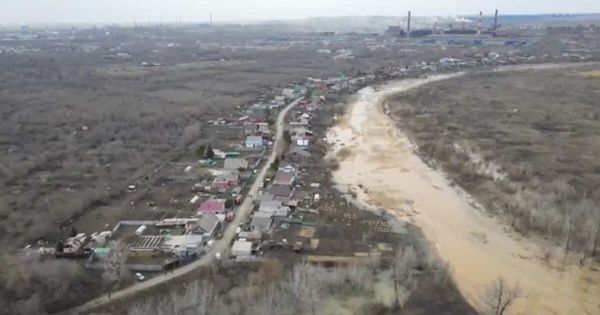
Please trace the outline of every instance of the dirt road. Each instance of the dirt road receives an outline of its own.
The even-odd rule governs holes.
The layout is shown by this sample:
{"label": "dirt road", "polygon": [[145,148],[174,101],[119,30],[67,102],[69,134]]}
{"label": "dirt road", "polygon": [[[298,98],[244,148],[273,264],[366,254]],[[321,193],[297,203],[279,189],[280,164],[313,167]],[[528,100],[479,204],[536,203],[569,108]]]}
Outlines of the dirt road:
{"label": "dirt road", "polygon": [[[448,181],[442,172],[430,168],[415,154],[413,145],[386,114],[382,102],[387,95],[408,90],[435,80],[444,80],[460,74],[435,76],[425,79],[409,79],[390,83],[377,90],[366,88],[360,91],[355,101],[351,103],[346,114],[338,119],[338,124],[329,131],[327,137],[332,146],[330,154],[339,160],[340,168],[333,173],[335,182],[341,185],[349,185],[357,194],[357,200],[362,206],[387,209],[399,219],[413,223],[422,229],[426,237],[437,249],[440,256],[452,266],[454,277],[460,290],[470,303],[482,310],[481,295],[490,283],[501,276],[511,284],[518,284],[524,295],[512,309],[512,314],[600,314],[599,301],[600,292],[588,270],[571,267],[564,271],[555,270],[540,263],[538,247],[530,241],[521,239],[507,230],[494,219],[484,214],[468,195]],[[344,154],[338,154],[344,148]]]}
{"label": "dirt road", "polygon": [[284,149],[286,145],[283,135],[285,122],[285,118],[290,109],[296,106],[303,99],[301,98],[291,103],[282,110],[279,114],[276,123],[276,135],[272,151],[263,167],[257,175],[246,197],[242,203],[235,211],[236,215],[233,220],[227,227],[221,239],[217,241],[210,251],[200,259],[173,271],[150,279],[144,282],[140,282],[119,291],[104,295],[67,312],[71,314],[77,314],[84,313],[93,309],[110,303],[116,300],[125,298],[139,292],[156,286],[173,279],[186,274],[200,267],[214,262],[216,253],[224,253],[230,246],[235,235],[236,229],[241,222],[245,221],[253,209],[254,199],[261,187],[268,170],[271,164],[275,159]]}

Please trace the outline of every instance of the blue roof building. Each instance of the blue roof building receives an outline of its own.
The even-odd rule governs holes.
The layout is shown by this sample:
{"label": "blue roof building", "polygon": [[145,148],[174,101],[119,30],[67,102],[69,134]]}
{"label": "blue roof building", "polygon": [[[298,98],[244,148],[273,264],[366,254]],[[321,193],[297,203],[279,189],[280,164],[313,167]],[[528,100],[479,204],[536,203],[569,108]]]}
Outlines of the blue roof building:
{"label": "blue roof building", "polygon": [[261,136],[248,136],[246,139],[245,144],[247,148],[263,147],[263,140]]}

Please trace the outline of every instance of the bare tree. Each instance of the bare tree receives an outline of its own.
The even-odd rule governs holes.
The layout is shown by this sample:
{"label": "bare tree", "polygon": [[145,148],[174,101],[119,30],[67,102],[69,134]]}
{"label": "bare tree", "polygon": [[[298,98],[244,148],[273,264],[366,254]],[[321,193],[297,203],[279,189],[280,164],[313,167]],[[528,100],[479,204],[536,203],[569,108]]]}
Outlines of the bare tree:
{"label": "bare tree", "polygon": [[[129,271],[126,265],[127,254],[126,253],[126,246],[122,242],[116,241],[111,243],[110,247],[111,249],[110,253],[104,258],[104,267],[103,278],[108,284],[114,288],[117,288],[123,281],[129,277]],[[109,292],[109,297],[112,290],[112,288]]]}
{"label": "bare tree", "polygon": [[370,250],[368,258],[366,264],[373,274],[374,275],[376,274],[378,270],[381,265],[381,253],[375,250]]}
{"label": "bare tree", "polygon": [[500,277],[488,288],[484,294],[483,298],[483,302],[488,308],[488,314],[493,315],[503,315],[509,309],[516,299],[520,298],[520,290],[518,286],[511,287],[507,285],[504,279]]}
{"label": "bare tree", "polygon": [[199,284],[196,281],[195,292],[196,293],[189,296],[195,296],[196,302],[196,314],[201,315],[207,315],[211,313],[212,308],[215,303],[215,299],[216,295],[213,285],[208,281],[204,281]]}
{"label": "bare tree", "polygon": [[412,277],[412,269],[417,260],[416,254],[411,245],[405,248],[399,248],[396,252],[394,260],[392,263],[392,269],[394,285],[395,301],[395,308],[402,308],[407,299],[414,284]]}
{"label": "bare tree", "polygon": [[296,295],[300,304],[300,308],[310,307],[312,314],[315,315],[316,311],[316,307],[321,298],[320,293],[322,287],[322,283],[319,274],[319,269],[306,263],[302,263],[295,266],[291,275],[289,283],[291,291]]}

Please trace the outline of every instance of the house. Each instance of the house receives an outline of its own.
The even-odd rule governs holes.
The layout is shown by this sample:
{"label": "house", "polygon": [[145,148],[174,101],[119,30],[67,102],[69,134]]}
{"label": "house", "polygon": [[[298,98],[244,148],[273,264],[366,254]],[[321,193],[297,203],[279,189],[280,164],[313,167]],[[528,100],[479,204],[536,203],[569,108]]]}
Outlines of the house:
{"label": "house", "polygon": [[260,136],[248,136],[246,139],[245,144],[246,148],[255,148],[262,147],[263,145],[263,138]]}
{"label": "house", "polygon": [[300,136],[296,138],[296,145],[299,147],[308,147],[310,141],[308,137],[304,136]]}
{"label": "house", "polygon": [[239,241],[235,241],[232,247],[231,252],[232,255],[238,257],[247,257],[251,256],[252,248],[252,243],[248,241],[243,241],[237,240]]}
{"label": "house", "polygon": [[314,134],[313,131],[312,131],[304,126],[298,126],[290,129],[290,133],[293,135],[302,136],[311,136]]}
{"label": "house", "polygon": [[204,213],[200,220],[198,222],[198,226],[204,233],[203,235],[206,237],[210,237],[214,236],[220,225],[220,221],[218,217],[213,213],[209,212],[205,213]]}
{"label": "house", "polygon": [[311,156],[310,152],[307,151],[303,148],[296,147],[287,155],[290,156],[291,154],[291,158],[294,160],[296,160],[309,159]]}
{"label": "house", "polygon": [[185,235],[178,235],[170,236],[164,240],[164,241],[161,245],[161,247],[164,251],[172,253],[180,257],[192,257],[198,254],[201,250],[203,245],[204,239],[204,235],[190,234]]}
{"label": "house", "polygon": [[274,199],[279,200],[283,199],[286,200],[290,198],[292,194],[292,190],[291,186],[287,185],[274,185],[270,188],[269,192],[273,197]]}
{"label": "house", "polygon": [[291,172],[287,172],[279,170],[273,180],[273,185],[284,185],[289,186],[293,185],[293,183],[295,179],[295,175],[293,171]]}
{"label": "house", "polygon": [[258,195],[254,200],[255,204],[260,204],[260,202],[267,201],[271,201],[275,199],[273,195],[268,192],[264,192],[264,193]]}
{"label": "house", "polygon": [[265,213],[269,214],[273,216],[286,216],[290,213],[290,208],[282,205],[282,202],[273,200],[274,201],[262,201],[260,204],[259,209],[259,213]]}
{"label": "house", "polygon": [[268,213],[260,212],[256,212],[258,213],[255,213],[250,224],[251,230],[261,232],[265,231],[269,229],[272,223],[272,215]]}
{"label": "house", "polygon": [[206,213],[211,213],[215,214],[220,213],[225,213],[226,209],[225,204],[225,199],[211,199],[204,201],[200,206],[197,211],[199,215],[202,215]]}
{"label": "house", "polygon": [[262,135],[267,136],[271,135],[270,125],[266,122],[257,122],[255,123],[248,123],[244,125],[245,133],[250,135],[254,135],[258,134]]}
{"label": "house", "polygon": [[267,121],[268,119],[268,114],[266,111],[262,110],[256,110],[258,111],[251,112],[249,115],[249,120],[255,122],[259,123],[263,123]]}
{"label": "house", "polygon": [[240,186],[239,185],[239,178],[238,173],[232,172],[230,173],[222,174],[217,176],[213,181],[211,185],[211,188],[217,190],[232,188]]}
{"label": "house", "polygon": [[281,166],[277,169],[280,171],[287,172],[296,172],[296,168],[290,163],[289,162],[285,162],[279,165]]}
{"label": "house", "polygon": [[298,121],[294,121],[290,122],[290,125],[295,126],[306,126],[310,124],[309,119],[304,117],[301,117],[296,120]]}
{"label": "house", "polygon": [[63,248],[63,252],[67,254],[70,254],[78,252],[82,250],[86,242],[87,238],[84,233],[80,233],[76,235],[76,236],[68,238],[65,240]]}
{"label": "house", "polygon": [[245,159],[241,158],[226,158],[224,162],[224,166],[223,168],[227,170],[232,170],[247,169],[248,167],[248,163]]}
{"label": "house", "polygon": [[273,102],[274,103],[278,106],[284,106],[285,104],[285,96],[275,96]]}
{"label": "house", "polygon": [[276,209],[282,206],[282,202],[280,201],[273,200],[269,200],[267,201],[263,201],[260,203],[258,211],[261,212],[271,213],[273,209]]}
{"label": "house", "polygon": [[295,97],[295,93],[293,89],[287,88],[285,89],[283,89],[282,94],[286,99],[293,99]]}
{"label": "house", "polygon": [[259,133],[263,135],[270,135],[271,133],[271,131],[268,123],[264,122],[259,122],[261,123],[256,123],[256,126]]}

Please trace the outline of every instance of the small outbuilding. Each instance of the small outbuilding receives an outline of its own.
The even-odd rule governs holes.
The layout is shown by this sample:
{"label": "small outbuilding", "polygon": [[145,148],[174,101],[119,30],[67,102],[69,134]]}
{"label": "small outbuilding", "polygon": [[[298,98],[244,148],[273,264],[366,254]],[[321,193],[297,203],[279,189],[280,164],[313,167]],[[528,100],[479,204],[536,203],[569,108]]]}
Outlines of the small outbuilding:
{"label": "small outbuilding", "polygon": [[231,254],[237,257],[247,257],[251,256],[252,250],[252,243],[248,241],[243,241],[237,240],[239,241],[235,241],[232,247]]}

